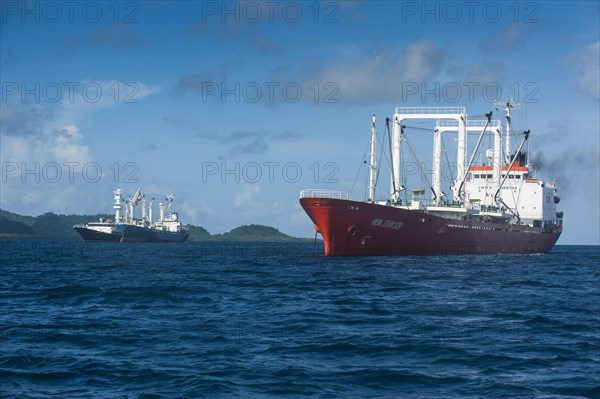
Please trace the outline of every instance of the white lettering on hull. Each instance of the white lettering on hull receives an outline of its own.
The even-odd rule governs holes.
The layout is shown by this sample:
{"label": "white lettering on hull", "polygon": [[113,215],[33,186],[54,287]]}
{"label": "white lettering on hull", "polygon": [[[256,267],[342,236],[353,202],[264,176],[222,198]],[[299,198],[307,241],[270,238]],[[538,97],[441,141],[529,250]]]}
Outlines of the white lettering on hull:
{"label": "white lettering on hull", "polygon": [[401,228],[403,224],[403,222],[378,218],[376,218],[372,220],[371,226],[390,229],[395,230],[397,230]]}

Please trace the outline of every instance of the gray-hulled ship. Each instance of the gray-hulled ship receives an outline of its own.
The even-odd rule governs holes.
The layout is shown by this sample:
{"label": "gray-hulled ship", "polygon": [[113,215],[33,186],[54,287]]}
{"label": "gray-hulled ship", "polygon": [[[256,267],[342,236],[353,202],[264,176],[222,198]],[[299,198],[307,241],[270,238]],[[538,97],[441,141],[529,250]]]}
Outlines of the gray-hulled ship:
{"label": "gray-hulled ship", "polygon": [[[84,241],[117,242],[183,242],[188,238],[189,234],[180,221],[177,212],[172,210],[173,195],[169,195],[163,203],[159,203],[159,221],[152,221],[154,198],[147,205],[145,197],[139,188],[132,198],[128,198],[125,203],[125,216],[121,215],[123,204],[122,191],[118,188],[114,193],[115,202],[113,206],[115,213],[115,220],[101,219],[97,222],[91,222],[84,225],[75,225],[74,229],[78,232]],[[137,207],[141,207],[141,218],[134,218]]]}

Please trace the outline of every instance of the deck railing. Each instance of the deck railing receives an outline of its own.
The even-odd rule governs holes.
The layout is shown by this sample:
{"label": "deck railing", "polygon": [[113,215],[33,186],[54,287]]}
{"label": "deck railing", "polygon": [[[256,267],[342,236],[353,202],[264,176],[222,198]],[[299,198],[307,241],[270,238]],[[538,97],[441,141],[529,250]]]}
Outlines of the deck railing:
{"label": "deck railing", "polygon": [[[437,127],[458,127],[459,125],[458,121],[454,120],[439,120],[436,124]],[[485,120],[467,120],[466,125],[468,127],[484,127],[486,122]],[[501,127],[501,124],[500,120],[491,120],[487,127]]]}
{"label": "deck railing", "polygon": [[462,114],[466,113],[465,107],[395,107],[395,114],[421,114],[425,115],[432,114]]}
{"label": "deck railing", "polygon": [[344,191],[329,190],[319,189],[305,189],[300,192],[300,198],[327,198],[348,200],[350,197],[349,193]]}

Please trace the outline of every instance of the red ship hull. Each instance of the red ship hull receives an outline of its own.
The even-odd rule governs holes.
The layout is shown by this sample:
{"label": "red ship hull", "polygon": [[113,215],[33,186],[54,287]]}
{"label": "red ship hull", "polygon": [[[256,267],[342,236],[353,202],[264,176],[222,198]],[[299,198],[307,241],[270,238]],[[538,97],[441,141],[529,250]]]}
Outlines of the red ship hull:
{"label": "red ship hull", "polygon": [[315,225],[316,230],[323,236],[325,256],[426,255],[488,254],[507,253],[544,253],[551,250],[560,236],[562,228],[547,229],[522,225],[515,225],[446,219],[419,211],[402,209],[390,206],[332,198],[301,198],[299,202]]}

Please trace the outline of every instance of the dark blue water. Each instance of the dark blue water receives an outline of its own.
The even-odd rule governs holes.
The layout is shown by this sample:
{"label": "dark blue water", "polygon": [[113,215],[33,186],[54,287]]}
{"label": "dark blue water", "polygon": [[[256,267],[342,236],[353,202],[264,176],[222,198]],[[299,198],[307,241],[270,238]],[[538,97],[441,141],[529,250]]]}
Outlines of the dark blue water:
{"label": "dark blue water", "polygon": [[560,246],[547,255],[497,256],[329,258],[312,257],[313,244],[251,244],[187,243],[179,245],[141,244],[90,244],[68,241],[3,240],[1,244],[0,353],[0,388],[3,397],[166,398],[274,397],[357,398],[513,397],[534,398],[600,398],[600,247]]}

